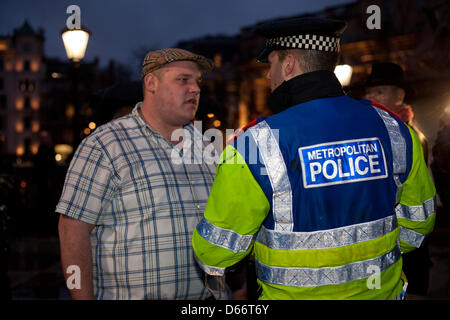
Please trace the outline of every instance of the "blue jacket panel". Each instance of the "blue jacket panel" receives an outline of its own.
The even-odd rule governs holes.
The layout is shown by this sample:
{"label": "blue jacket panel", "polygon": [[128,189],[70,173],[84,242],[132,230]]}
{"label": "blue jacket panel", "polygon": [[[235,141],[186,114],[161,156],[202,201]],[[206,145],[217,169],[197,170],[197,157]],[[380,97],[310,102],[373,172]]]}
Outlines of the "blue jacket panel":
{"label": "blue jacket panel", "polygon": [[[318,99],[297,105],[271,117],[264,119],[278,138],[278,142],[287,170],[292,192],[293,231],[311,231],[331,229],[380,219],[394,214],[397,187],[393,178],[393,159],[390,136],[382,119],[368,101],[357,101],[346,96]],[[239,136],[234,145],[244,157],[252,173],[271,203],[273,192],[271,182],[265,171],[265,167],[259,152],[254,153],[257,144],[248,130],[243,135]],[[399,177],[401,182],[405,180],[409,171],[412,157],[411,142],[408,129],[399,119],[391,117],[397,122],[406,144],[407,171]],[[265,228],[274,229],[273,211],[270,211],[264,223]]]}

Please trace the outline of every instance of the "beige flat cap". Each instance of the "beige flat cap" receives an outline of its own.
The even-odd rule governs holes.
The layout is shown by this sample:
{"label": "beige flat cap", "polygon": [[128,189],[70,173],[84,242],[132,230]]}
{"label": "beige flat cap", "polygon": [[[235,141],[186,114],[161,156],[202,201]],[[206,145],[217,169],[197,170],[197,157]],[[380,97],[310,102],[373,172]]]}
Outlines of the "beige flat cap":
{"label": "beige flat cap", "polygon": [[143,79],[147,74],[164,66],[169,63],[176,61],[194,61],[199,65],[200,71],[204,74],[209,72],[213,69],[214,65],[213,61],[201,55],[195,54],[186,50],[177,48],[166,48],[168,49],[163,49],[149,52],[145,57],[142,64],[142,69],[141,78]]}

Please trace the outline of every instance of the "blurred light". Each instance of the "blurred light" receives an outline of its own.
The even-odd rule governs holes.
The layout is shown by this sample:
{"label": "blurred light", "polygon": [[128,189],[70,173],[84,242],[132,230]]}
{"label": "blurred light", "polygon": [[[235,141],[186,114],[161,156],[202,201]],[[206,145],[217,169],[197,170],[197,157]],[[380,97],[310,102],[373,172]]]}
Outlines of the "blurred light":
{"label": "blurred light", "polygon": [[62,74],[57,72],[53,72],[51,75],[52,78],[57,79],[62,78],[63,75]]}
{"label": "blurred light", "polygon": [[0,51],[6,51],[8,49],[8,45],[7,42],[2,41],[1,43],[0,41]]}
{"label": "blurred light", "polygon": [[16,149],[16,155],[18,156],[22,156],[24,153],[24,147],[22,146],[18,146]]}
{"label": "blurred light", "polygon": [[214,63],[216,67],[220,68],[222,65],[222,56],[220,54],[216,54],[214,57]]}
{"label": "blurred light", "polygon": [[16,109],[20,111],[21,110],[22,110],[24,106],[24,102],[22,98],[20,98],[20,97],[16,99],[16,104],[15,102],[16,108]]}
{"label": "blurred light", "polygon": [[450,115],[450,106],[447,106],[444,111],[445,112]]}
{"label": "blurred light", "polygon": [[58,153],[58,154],[55,155],[55,159],[58,163],[59,162],[62,160],[62,155]]}
{"label": "blurred light", "polygon": [[37,97],[33,97],[31,100],[31,106],[32,110],[39,110],[39,99]]}
{"label": "blurred light", "polygon": [[32,131],[35,132],[35,133],[39,131],[40,127],[40,125],[38,121],[33,121],[32,124]]}
{"label": "blurred light", "polygon": [[27,183],[26,180],[22,180],[20,184],[20,186],[23,190],[24,189],[27,187]]}
{"label": "blurred light", "polygon": [[22,133],[24,129],[24,125],[23,122],[19,121],[17,123],[16,121],[15,128],[16,132],[21,133]]}
{"label": "blurred light", "polygon": [[96,123],[92,122],[90,122],[88,126],[90,128],[88,129],[94,130],[96,127]]}
{"label": "blurred light", "polygon": [[23,62],[21,60],[17,60],[19,61],[16,61],[16,71],[18,72],[22,72],[23,70]]}
{"label": "blurred light", "polygon": [[334,71],[335,74],[342,86],[347,86],[350,84],[352,73],[352,67],[349,65],[337,65]]}
{"label": "blurred light", "polygon": [[239,108],[238,106],[239,114],[239,122],[238,127],[241,128],[248,124],[248,109],[247,104],[243,102],[239,102]]}
{"label": "blurred light", "polygon": [[215,116],[214,113],[208,113],[207,116],[209,118],[213,118]]}
{"label": "blurred light", "polygon": [[66,117],[70,119],[72,119],[74,117],[75,113],[75,108],[73,104],[68,104],[66,107]]}
{"label": "blurred light", "polygon": [[73,151],[73,147],[67,144],[56,144],[54,148],[55,153],[62,155],[70,155]]}
{"label": "blurred light", "polygon": [[62,36],[66,52],[68,58],[76,62],[81,61],[84,57],[89,38],[89,34],[86,30],[80,29],[74,29],[72,30],[65,30],[62,34]]}
{"label": "blurred light", "polygon": [[7,60],[5,64],[5,69],[6,71],[11,72],[13,68],[13,63],[9,60]]}
{"label": "blurred light", "polygon": [[216,120],[213,122],[213,126],[215,127],[219,127],[221,125],[221,121],[220,120]]}
{"label": "blurred light", "polygon": [[35,60],[34,59],[31,63],[31,69],[34,73],[35,72],[39,71],[39,62]]}
{"label": "blurred light", "polygon": [[33,155],[36,155],[38,153],[39,149],[39,144],[37,143],[33,144],[31,147],[31,151]]}
{"label": "blurred light", "polygon": [[89,128],[85,128],[83,132],[84,132],[85,135],[89,135],[91,131]]}

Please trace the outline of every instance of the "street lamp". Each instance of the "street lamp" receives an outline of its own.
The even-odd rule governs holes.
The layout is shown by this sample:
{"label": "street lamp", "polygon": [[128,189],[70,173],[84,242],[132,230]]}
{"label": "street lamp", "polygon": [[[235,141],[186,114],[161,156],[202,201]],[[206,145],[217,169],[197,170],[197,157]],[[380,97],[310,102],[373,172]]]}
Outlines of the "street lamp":
{"label": "street lamp", "polygon": [[79,80],[79,72],[81,61],[84,57],[89,39],[90,32],[83,28],[77,29],[67,29],[67,28],[62,31],[62,38],[68,59],[72,61],[72,102],[74,107],[73,130],[73,135],[72,144],[76,148],[81,139],[81,134],[82,120],[80,116],[80,106],[78,102],[79,98],[78,84]]}
{"label": "street lamp", "polygon": [[73,61],[77,62],[81,61],[84,57],[88,42],[90,33],[86,29],[80,28],[82,29],[65,29],[62,33],[62,37],[66,52],[68,58]]}
{"label": "street lamp", "polygon": [[350,85],[352,73],[352,67],[349,65],[345,64],[343,65],[337,65],[335,68],[334,72],[336,75],[336,76],[343,87]]}

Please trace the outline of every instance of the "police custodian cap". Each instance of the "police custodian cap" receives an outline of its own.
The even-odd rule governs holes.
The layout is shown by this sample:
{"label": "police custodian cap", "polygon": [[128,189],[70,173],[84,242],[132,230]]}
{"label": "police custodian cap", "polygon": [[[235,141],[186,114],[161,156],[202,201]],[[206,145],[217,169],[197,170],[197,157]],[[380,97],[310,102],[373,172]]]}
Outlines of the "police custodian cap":
{"label": "police custodian cap", "polygon": [[274,50],[298,49],[339,52],[339,40],[347,25],[345,21],[329,19],[325,19],[312,17],[305,17],[303,18],[295,18],[262,23],[255,26],[254,31],[257,34],[267,39],[266,46],[259,56],[257,60],[261,62],[267,62],[269,53]]}

